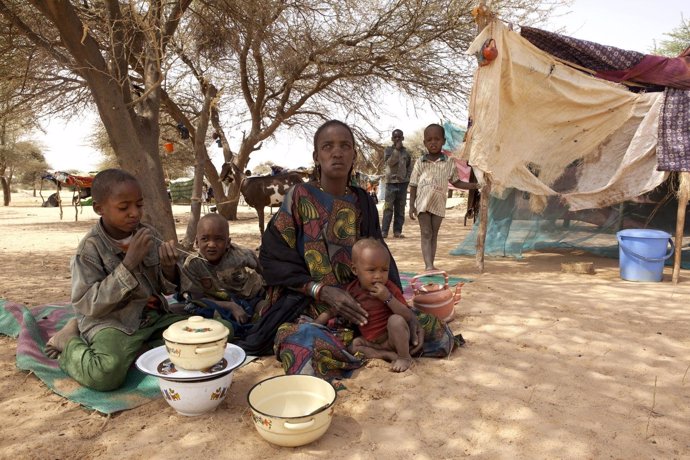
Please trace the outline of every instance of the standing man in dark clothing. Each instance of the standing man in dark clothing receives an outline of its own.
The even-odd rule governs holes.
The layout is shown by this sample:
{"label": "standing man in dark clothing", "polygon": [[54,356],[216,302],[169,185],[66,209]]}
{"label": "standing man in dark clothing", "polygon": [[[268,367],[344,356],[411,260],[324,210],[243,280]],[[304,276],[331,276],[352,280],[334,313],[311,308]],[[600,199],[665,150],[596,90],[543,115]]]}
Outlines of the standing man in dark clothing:
{"label": "standing man in dark clothing", "polygon": [[394,238],[403,238],[402,230],[404,224],[408,185],[413,166],[412,158],[409,152],[403,145],[404,136],[402,130],[396,128],[392,133],[392,145],[386,148],[384,154],[384,180],[386,184],[385,197],[385,203],[383,212],[382,231],[383,237],[387,238],[392,220],[393,222]]}

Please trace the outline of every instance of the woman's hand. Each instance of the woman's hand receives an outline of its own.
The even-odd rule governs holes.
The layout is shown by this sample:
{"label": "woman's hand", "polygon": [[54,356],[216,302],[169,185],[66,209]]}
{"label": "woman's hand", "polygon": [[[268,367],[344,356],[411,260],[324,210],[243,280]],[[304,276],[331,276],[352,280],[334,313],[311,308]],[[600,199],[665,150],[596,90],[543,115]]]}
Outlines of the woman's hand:
{"label": "woman's hand", "polygon": [[360,325],[366,324],[368,320],[368,314],[350,294],[339,288],[331,286],[324,286],[320,292],[320,300],[336,310],[339,315],[353,323]]}
{"label": "woman's hand", "polygon": [[410,330],[410,354],[414,355],[421,351],[424,343],[425,332],[415,315],[408,323]]}

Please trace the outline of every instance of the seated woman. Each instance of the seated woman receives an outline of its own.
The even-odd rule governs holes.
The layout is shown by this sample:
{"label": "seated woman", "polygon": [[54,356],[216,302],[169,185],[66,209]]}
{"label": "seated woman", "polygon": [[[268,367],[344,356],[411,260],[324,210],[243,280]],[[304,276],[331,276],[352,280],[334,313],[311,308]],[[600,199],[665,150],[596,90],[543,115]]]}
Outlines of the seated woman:
{"label": "seated woman", "polygon": [[[325,326],[306,321],[295,322],[301,316],[316,318],[322,311],[333,310],[340,316],[357,325],[367,324],[367,313],[344,288],[355,279],[351,267],[352,247],[358,239],[370,237],[379,240],[385,246],[379,225],[378,212],[370,196],[362,188],[350,186],[350,180],[356,156],[354,136],[351,129],[342,122],[332,119],[319,127],[314,136],[315,181],[296,185],[289,190],[278,213],[272,218],[263,236],[260,255],[264,278],[269,290],[269,306],[260,313],[261,318],[238,344],[249,354],[268,354],[273,350],[281,360],[287,373],[308,373],[327,378],[347,376],[349,371],[362,365],[362,361],[346,351],[348,340],[343,341],[343,336]],[[424,330],[417,320],[411,323],[411,348],[413,353],[420,350],[424,340]],[[400,288],[401,283],[396,265],[392,259],[388,278]]]}

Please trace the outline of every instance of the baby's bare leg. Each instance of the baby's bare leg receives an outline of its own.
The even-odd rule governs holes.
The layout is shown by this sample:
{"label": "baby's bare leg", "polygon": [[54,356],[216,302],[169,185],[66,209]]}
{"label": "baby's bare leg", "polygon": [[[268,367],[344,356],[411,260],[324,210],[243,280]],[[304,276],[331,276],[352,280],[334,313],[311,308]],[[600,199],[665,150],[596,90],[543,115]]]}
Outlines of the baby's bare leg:
{"label": "baby's bare leg", "polygon": [[54,334],[47,342],[44,350],[47,357],[52,359],[56,359],[64,349],[71,338],[79,336],[79,332],[78,323],[76,318],[72,318],[66,323],[62,329]]}
{"label": "baby's bare leg", "polygon": [[404,372],[411,366],[412,362],[409,345],[410,337],[410,331],[407,322],[403,316],[395,314],[389,318],[387,327],[388,331],[388,342],[390,346],[397,354],[396,359],[392,362],[391,369],[395,372]]}
{"label": "baby's bare leg", "polygon": [[387,344],[377,344],[360,337],[355,338],[350,346],[352,353],[359,352],[363,354],[368,359],[382,359],[391,362],[398,358],[398,355],[393,351],[387,347]]}

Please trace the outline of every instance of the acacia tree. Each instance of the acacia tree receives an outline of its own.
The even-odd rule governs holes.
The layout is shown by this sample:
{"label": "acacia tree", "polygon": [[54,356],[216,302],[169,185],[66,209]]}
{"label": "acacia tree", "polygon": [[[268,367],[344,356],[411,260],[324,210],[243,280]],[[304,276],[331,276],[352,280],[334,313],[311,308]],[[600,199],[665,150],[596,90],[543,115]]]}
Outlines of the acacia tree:
{"label": "acacia tree", "polygon": [[9,206],[11,199],[11,186],[16,173],[21,175],[30,174],[36,174],[38,169],[45,167],[45,159],[42,154],[38,145],[32,141],[20,140],[22,134],[26,133],[26,127],[21,124],[15,123],[7,117],[0,118],[0,119],[0,187],[2,190],[4,206]]}
{"label": "acacia tree", "polygon": [[33,159],[32,155],[38,151],[37,147],[20,141],[23,136],[37,126],[37,118],[32,105],[23,104],[21,96],[23,92],[32,87],[32,81],[20,76],[27,71],[17,72],[18,69],[32,68],[31,55],[25,52],[23,38],[11,27],[0,23],[0,37],[4,38],[0,43],[0,181],[3,193],[3,205],[8,206],[11,201],[11,185],[16,166],[22,163],[22,155],[28,155],[27,163]]}
{"label": "acacia tree", "polygon": [[677,57],[684,51],[690,48],[690,21],[681,16],[680,24],[670,32],[665,34],[668,38],[661,41],[658,47],[656,47],[655,52],[662,55],[670,57]]}
{"label": "acacia tree", "polygon": [[[397,92],[416,102],[424,101],[442,113],[464,110],[475,65],[463,52],[477,33],[471,11],[477,4],[472,0],[374,0],[350,1],[334,0],[256,1],[219,0],[204,3],[204,8],[198,8],[184,25],[186,41],[177,43],[179,50],[195,58],[195,66],[215,76],[224,75],[224,85],[220,104],[233,129],[242,131],[243,135],[235,154],[231,157],[238,170],[245,170],[251,154],[280,128],[287,127],[302,130],[305,134],[326,119],[338,116],[359,127],[357,134],[367,144],[367,132],[377,132],[376,123],[381,114],[381,99],[388,93]],[[545,19],[563,1],[497,0],[492,3],[492,9],[507,19],[523,24]],[[236,217],[239,180],[234,180],[229,199],[221,196],[231,207],[218,209],[228,218]]]}
{"label": "acacia tree", "polygon": [[[474,65],[463,53],[476,32],[471,13],[475,0],[261,0],[197,0],[191,9],[191,0],[112,0],[71,2],[64,0],[0,0],[0,13],[4,23],[58,70],[52,85],[81,85],[94,102],[120,164],[141,179],[151,220],[168,239],[174,237],[174,224],[164,185],[159,148],[161,103],[177,123],[187,116],[189,131],[200,110],[185,105],[184,94],[195,93],[196,107],[202,108],[203,92],[184,81],[180,55],[191,56],[197,74],[218,87],[220,96],[211,106],[211,123],[220,137],[226,162],[232,160],[241,171],[245,169],[252,153],[283,126],[309,132],[323,120],[337,116],[360,128],[355,131],[362,140],[376,125],[382,110],[380,103],[385,94],[398,92],[415,102],[425,101],[441,113],[463,111]],[[562,0],[494,0],[491,7],[505,19],[526,24],[545,18]],[[238,179],[226,198],[218,181],[218,174],[205,153],[204,170],[222,204],[219,209],[227,218],[235,218],[239,193]],[[243,133],[235,155],[223,130]],[[183,38],[174,40],[181,25]],[[180,86],[173,87],[170,81],[179,78]]]}
{"label": "acacia tree", "polygon": [[48,165],[39,145],[32,141],[23,141],[19,143],[20,155],[20,160],[15,169],[15,175],[21,183],[26,186],[30,185],[33,189],[33,196],[36,197],[36,187],[39,183],[43,175],[48,170]]}
{"label": "acacia tree", "polygon": [[51,0],[31,0],[27,2],[11,0],[0,0],[0,13],[5,23],[11,25],[73,80],[87,88],[102,121],[120,165],[139,179],[148,205],[148,220],[158,228],[166,239],[176,238],[171,208],[168,202],[159,153],[159,121],[163,64],[167,46],[191,0],[169,1],[158,0],[132,1],[105,0],[100,2],[75,2]]}

